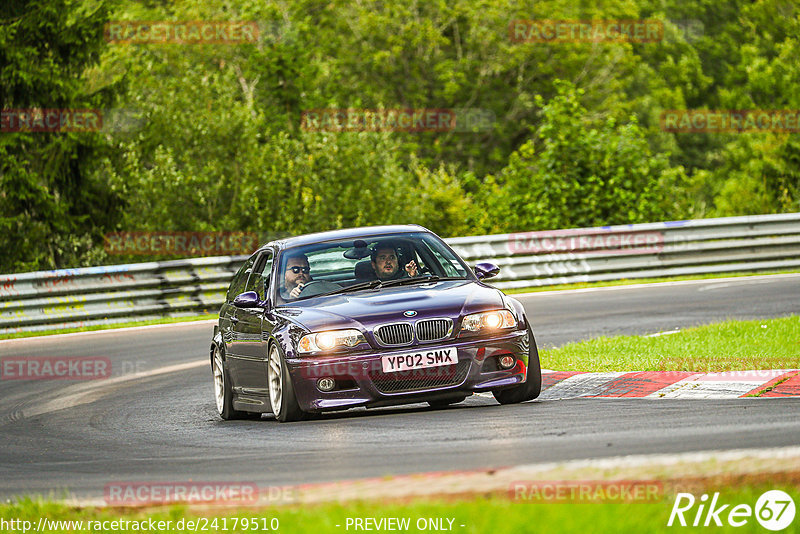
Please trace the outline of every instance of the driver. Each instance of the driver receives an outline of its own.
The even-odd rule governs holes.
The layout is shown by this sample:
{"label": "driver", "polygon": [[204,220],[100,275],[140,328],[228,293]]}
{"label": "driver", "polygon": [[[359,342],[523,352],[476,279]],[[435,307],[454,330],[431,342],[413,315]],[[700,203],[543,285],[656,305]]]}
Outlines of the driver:
{"label": "driver", "polygon": [[377,243],[371,253],[371,261],[372,267],[378,279],[382,281],[392,280],[417,276],[417,267],[415,261],[412,260],[404,266],[404,270],[399,270],[399,261],[394,247],[388,243]]}
{"label": "driver", "polygon": [[280,290],[282,297],[286,300],[297,299],[305,284],[309,283],[313,279],[310,274],[310,269],[308,259],[305,255],[299,253],[288,257],[285,268],[283,285]]}

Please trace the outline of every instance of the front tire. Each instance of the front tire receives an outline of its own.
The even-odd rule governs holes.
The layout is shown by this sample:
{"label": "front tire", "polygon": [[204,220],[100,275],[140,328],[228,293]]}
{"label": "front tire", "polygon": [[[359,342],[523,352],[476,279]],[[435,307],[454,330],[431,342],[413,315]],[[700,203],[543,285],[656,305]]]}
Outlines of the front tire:
{"label": "front tire", "polygon": [[500,404],[510,404],[519,403],[534,399],[538,397],[541,391],[541,369],[537,346],[530,325],[528,325],[527,330],[529,342],[529,353],[527,375],[525,382],[514,387],[506,389],[492,391],[493,395]]}
{"label": "front tire", "polygon": [[268,385],[271,408],[274,415],[279,422],[301,421],[308,415],[301,410],[297,401],[291,379],[284,359],[277,345],[273,343],[270,348],[268,363]]}
{"label": "front tire", "polygon": [[233,409],[232,392],[232,386],[222,354],[221,349],[215,344],[213,349],[212,364],[212,373],[214,388],[215,402],[218,415],[224,420],[240,419],[245,417],[247,413]]}

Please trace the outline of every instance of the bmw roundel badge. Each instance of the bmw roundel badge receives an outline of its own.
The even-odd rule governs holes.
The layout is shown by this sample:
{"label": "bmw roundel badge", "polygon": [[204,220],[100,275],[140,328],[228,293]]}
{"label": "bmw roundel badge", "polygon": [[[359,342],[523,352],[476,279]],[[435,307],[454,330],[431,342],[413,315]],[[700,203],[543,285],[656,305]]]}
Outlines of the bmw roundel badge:
{"label": "bmw roundel badge", "polygon": [[404,312],[404,316],[409,317],[413,317],[417,315],[417,312],[413,310],[409,310]]}

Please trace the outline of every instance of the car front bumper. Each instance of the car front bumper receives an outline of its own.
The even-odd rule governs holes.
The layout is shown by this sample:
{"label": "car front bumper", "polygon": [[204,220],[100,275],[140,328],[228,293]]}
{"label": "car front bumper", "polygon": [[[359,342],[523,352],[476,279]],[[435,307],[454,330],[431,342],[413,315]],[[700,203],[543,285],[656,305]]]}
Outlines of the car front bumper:
{"label": "car front bumper", "polygon": [[[502,335],[448,340],[435,343],[354,353],[286,359],[300,409],[312,412],[334,410],[362,406],[370,407],[403,404],[466,396],[472,393],[514,386],[526,380],[530,338],[525,330],[516,330]],[[458,364],[396,373],[383,373],[381,356],[404,354],[416,351],[439,349],[452,346],[457,350]],[[333,378],[336,382],[336,389],[326,392],[317,387],[320,378]],[[515,357],[515,364],[509,369],[502,369],[498,362],[503,354]]]}

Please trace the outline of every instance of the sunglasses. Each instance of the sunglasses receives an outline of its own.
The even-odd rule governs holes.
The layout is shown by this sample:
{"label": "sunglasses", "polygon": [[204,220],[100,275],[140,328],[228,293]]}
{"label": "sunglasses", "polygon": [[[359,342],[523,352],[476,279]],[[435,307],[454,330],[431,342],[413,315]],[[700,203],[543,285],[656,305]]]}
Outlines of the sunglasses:
{"label": "sunglasses", "polygon": [[301,273],[308,274],[310,273],[310,267],[291,266],[293,267],[288,268],[293,272],[291,273],[297,274]]}

